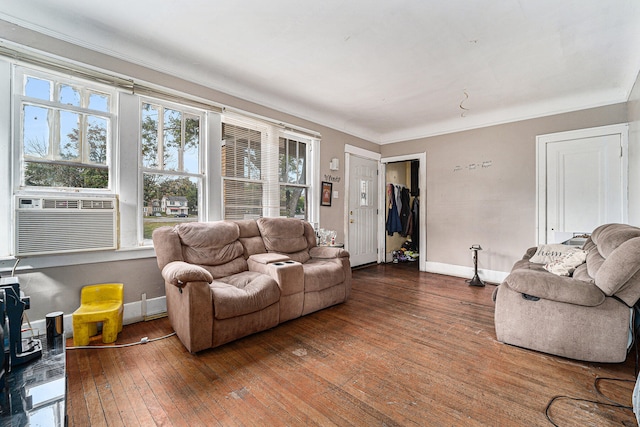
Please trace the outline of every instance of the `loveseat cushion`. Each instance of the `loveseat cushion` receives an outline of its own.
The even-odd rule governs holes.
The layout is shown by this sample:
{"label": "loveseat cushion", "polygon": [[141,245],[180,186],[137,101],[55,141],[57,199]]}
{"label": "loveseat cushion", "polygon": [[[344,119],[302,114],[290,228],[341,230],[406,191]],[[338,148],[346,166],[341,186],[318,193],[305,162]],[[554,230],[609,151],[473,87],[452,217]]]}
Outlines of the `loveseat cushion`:
{"label": "loveseat cushion", "polygon": [[214,315],[216,319],[226,319],[256,312],[278,302],[280,298],[280,291],[276,281],[269,276],[255,272],[246,271],[241,273],[226,277],[213,281],[210,287],[212,292],[213,298]]}
{"label": "loveseat cushion", "polygon": [[244,248],[244,256],[247,260],[251,255],[264,253],[267,252],[262,239],[259,229],[255,220],[233,220],[232,222],[237,224],[239,228],[239,239]]}
{"label": "loveseat cushion", "polygon": [[342,263],[338,261],[331,261],[323,259],[312,259],[303,265],[304,279],[304,284],[305,292],[313,292],[326,289],[344,282],[345,278],[345,272]]}
{"label": "loveseat cushion", "polygon": [[210,272],[214,278],[218,278],[242,272],[249,269],[243,255],[245,250],[239,240],[239,226],[231,222],[210,222],[206,223],[194,222],[192,223],[183,223],[174,227],[181,241],[183,258],[185,262],[202,266]]}
{"label": "loveseat cushion", "polygon": [[590,282],[568,277],[554,275],[544,271],[522,269],[514,271],[506,277],[504,282],[513,290],[523,294],[548,300],[586,306],[597,306],[603,303],[605,299],[604,293],[596,286]]}
{"label": "loveseat cushion", "polygon": [[274,252],[288,254],[291,259],[298,262],[303,263],[309,261],[308,247],[309,243],[305,234],[305,227],[303,221],[291,218],[259,218],[256,222],[262,236],[265,248],[269,252]]}

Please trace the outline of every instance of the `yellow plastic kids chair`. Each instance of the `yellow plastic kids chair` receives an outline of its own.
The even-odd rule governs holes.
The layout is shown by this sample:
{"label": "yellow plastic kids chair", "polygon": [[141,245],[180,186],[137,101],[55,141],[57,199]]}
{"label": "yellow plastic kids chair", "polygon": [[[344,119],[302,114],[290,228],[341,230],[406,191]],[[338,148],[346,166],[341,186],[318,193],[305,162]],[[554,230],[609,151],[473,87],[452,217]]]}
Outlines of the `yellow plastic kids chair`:
{"label": "yellow plastic kids chair", "polygon": [[123,309],[123,283],[111,283],[109,284],[100,284],[84,286],[81,291],[81,306],[72,314],[73,324],[73,336],[74,346],[85,346],[89,344],[90,337],[97,334],[97,323],[102,321],[102,343],[112,343],[116,341],[118,333],[122,331]]}

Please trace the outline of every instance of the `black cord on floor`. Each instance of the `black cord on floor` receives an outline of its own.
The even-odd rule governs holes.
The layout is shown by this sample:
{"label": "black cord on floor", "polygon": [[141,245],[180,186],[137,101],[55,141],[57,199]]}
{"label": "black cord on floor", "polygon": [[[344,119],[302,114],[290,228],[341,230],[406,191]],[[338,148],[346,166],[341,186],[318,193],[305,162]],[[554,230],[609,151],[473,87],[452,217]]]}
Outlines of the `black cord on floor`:
{"label": "black cord on floor", "polygon": [[545,415],[548,421],[555,427],[559,427],[559,425],[554,422],[549,413],[549,410],[555,401],[562,399],[581,402],[592,403],[598,405],[607,406],[615,408],[625,409],[633,411],[633,407],[631,406],[618,403],[607,397],[601,393],[598,387],[598,382],[604,380],[626,382],[635,382],[635,380],[620,379],[616,378],[596,377],[594,384],[595,392],[611,403],[587,399],[573,397],[562,395],[557,395],[550,399],[545,409]]}
{"label": "black cord on floor", "polygon": [[626,407],[633,410],[632,406],[625,405],[615,401],[611,399],[605,395],[601,392],[598,386],[599,381],[603,381],[604,380],[609,381],[628,382],[635,383],[635,380],[606,377],[596,377],[594,383],[594,388],[596,392],[599,396],[620,407]]}

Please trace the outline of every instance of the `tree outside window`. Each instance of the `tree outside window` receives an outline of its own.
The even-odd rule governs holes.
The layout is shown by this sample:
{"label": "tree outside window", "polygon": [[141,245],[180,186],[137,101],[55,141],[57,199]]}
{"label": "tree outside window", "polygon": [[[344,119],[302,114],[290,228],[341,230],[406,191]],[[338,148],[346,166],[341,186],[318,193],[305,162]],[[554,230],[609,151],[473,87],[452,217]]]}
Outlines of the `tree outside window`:
{"label": "tree outside window", "polygon": [[280,194],[280,216],[293,217],[307,219],[307,202],[308,198],[307,173],[307,143],[289,138],[279,137],[279,172]]}
{"label": "tree outside window", "polygon": [[108,189],[110,176],[109,157],[111,142],[111,106],[112,94],[100,90],[79,82],[70,83],[49,75],[33,72],[18,67],[16,75],[23,81],[23,91],[19,97],[21,120],[21,142],[23,169],[22,186],[78,189]]}
{"label": "tree outside window", "polygon": [[143,217],[143,239],[148,240],[155,228],[187,221],[197,221],[199,216],[199,204],[203,175],[200,170],[200,146],[202,114],[187,109],[154,102],[142,102],[141,107],[141,148],[143,191],[143,205],[141,213]]}

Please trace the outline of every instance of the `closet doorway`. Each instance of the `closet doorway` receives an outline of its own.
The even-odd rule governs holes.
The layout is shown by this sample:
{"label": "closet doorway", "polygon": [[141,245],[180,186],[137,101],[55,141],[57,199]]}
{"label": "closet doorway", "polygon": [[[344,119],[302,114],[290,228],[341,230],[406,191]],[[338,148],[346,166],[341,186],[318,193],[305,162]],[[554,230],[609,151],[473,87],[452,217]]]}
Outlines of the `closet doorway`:
{"label": "closet doorway", "polygon": [[425,271],[426,261],[426,196],[426,175],[425,171],[426,155],[422,154],[382,159],[384,167],[384,198],[385,202],[384,217],[384,262],[404,265]]}

